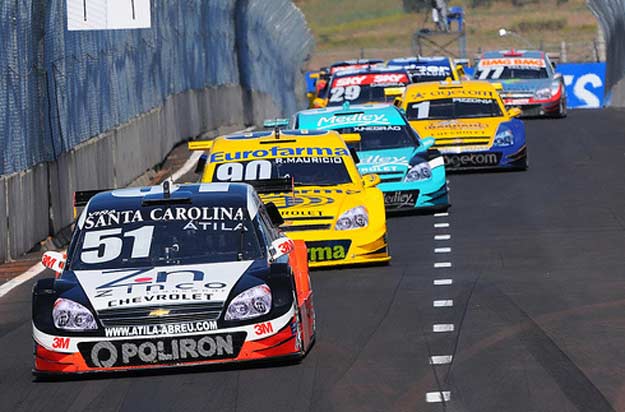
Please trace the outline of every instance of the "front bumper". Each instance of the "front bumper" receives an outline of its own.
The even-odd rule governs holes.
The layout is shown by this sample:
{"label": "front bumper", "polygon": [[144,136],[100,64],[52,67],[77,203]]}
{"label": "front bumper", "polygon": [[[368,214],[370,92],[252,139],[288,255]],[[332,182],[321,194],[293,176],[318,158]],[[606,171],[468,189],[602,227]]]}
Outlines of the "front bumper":
{"label": "front bumper", "polygon": [[289,312],[273,320],[241,327],[219,330],[209,333],[178,335],[172,336],[119,338],[95,337],[69,337],[49,335],[39,330],[33,325],[33,338],[35,342],[33,374],[38,375],[51,375],[82,374],[98,372],[119,372],[150,369],[168,368],[267,360],[302,356],[305,352],[302,342],[301,326],[293,308]]}
{"label": "front bumper", "polygon": [[553,100],[542,102],[533,102],[515,103],[515,99],[508,99],[504,101],[506,108],[519,107],[522,111],[521,117],[548,117],[558,115],[560,114],[560,97]]}
{"label": "front bumper", "polygon": [[339,231],[332,230],[316,231],[288,231],[289,238],[305,241],[307,247],[310,267],[327,267],[341,265],[369,264],[387,262],[391,260],[386,237],[386,224],[374,226],[375,222],[369,221],[369,227],[362,229]]}
{"label": "front bumper", "polygon": [[521,145],[508,148],[497,148],[489,150],[479,151],[443,152],[447,171],[456,172],[478,170],[495,170],[499,169],[510,170],[522,170],[527,168],[527,148],[525,142]]}

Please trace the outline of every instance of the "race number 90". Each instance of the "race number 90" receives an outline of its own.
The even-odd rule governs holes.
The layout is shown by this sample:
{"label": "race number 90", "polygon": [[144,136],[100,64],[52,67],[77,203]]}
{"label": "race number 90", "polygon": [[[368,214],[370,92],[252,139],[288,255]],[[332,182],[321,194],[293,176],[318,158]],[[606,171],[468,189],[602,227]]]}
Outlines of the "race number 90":
{"label": "race number 90", "polygon": [[225,163],[218,166],[216,170],[216,179],[219,181],[248,181],[270,179],[271,177],[272,166],[270,161],[264,160],[256,160],[246,164],[234,162],[232,163]]}

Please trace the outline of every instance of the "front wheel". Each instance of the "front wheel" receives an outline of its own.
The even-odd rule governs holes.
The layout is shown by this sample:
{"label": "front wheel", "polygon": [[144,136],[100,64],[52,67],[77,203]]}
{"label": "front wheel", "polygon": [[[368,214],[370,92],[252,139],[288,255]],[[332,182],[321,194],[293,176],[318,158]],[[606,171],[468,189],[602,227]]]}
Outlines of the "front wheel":
{"label": "front wheel", "polygon": [[557,117],[562,118],[568,117],[567,116],[567,108],[566,101],[561,99],[560,102],[559,106],[558,113]]}

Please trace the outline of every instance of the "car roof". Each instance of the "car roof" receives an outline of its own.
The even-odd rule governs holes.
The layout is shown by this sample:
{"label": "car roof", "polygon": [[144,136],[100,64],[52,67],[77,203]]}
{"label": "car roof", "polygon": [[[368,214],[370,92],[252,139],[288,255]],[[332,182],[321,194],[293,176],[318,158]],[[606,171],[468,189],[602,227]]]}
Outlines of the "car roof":
{"label": "car roof", "polygon": [[494,58],[509,57],[537,58],[545,59],[545,53],[541,51],[537,50],[520,50],[510,49],[508,50],[504,50],[488,51],[483,53],[482,59]]}
{"label": "car roof", "polygon": [[405,66],[418,64],[429,65],[435,65],[446,64],[451,66],[451,58],[444,56],[432,56],[428,57],[420,56],[414,57],[405,57],[395,58],[388,61],[387,66]]}
{"label": "car roof", "polygon": [[[344,127],[351,127],[355,125],[380,125],[384,124],[393,125],[405,125],[406,122],[401,113],[395,106],[387,104],[365,104],[361,105],[353,105],[335,106],[318,109],[308,109],[297,113],[299,127],[311,127],[310,124],[314,123],[314,127],[325,129],[330,129]],[[374,114],[382,117],[378,120],[370,116]],[[336,121],[340,118],[344,118],[340,121]]]}
{"label": "car roof", "polygon": [[397,66],[390,67],[382,66],[372,66],[367,68],[349,70],[340,70],[334,74],[333,79],[335,78],[348,77],[356,75],[365,74],[379,74],[398,73],[407,74],[407,71],[403,67]]}
{"label": "car roof", "polygon": [[[250,152],[271,151],[272,147],[281,146],[294,148],[298,147],[309,148],[316,148],[321,147],[333,149],[346,149],[346,145],[344,141],[337,132],[325,130],[311,130],[304,129],[300,130],[275,130],[261,131],[244,134],[237,134],[220,136],[215,139],[211,149],[211,156],[218,152]],[[260,157],[281,157],[275,156],[264,155]]]}
{"label": "car roof", "polygon": [[[191,199],[193,206],[218,206],[223,205],[247,208],[254,193],[252,186],[244,183],[196,183],[192,184],[170,184],[170,199]],[[86,212],[91,212],[114,209],[121,210],[136,210],[142,208],[144,200],[157,201],[165,198],[164,186],[146,186],[113,190],[98,193],[90,199],[86,208]],[[250,211],[251,216],[255,216],[255,211]],[[174,202],[170,204],[184,204]]]}
{"label": "car roof", "polygon": [[489,82],[480,80],[468,80],[464,81],[455,81],[449,82],[445,81],[439,82],[429,82],[417,83],[408,85],[404,94],[404,100],[410,100],[415,99],[418,97],[423,97],[423,93],[437,93],[438,96],[445,97],[439,92],[443,92],[447,90],[451,91],[456,91],[457,94],[462,94],[461,92],[481,91],[488,92],[494,96],[498,96],[497,90],[493,84]]}
{"label": "car roof", "polygon": [[351,60],[347,60],[334,62],[330,67],[349,66],[349,65],[370,64],[375,64],[382,63],[385,61],[381,59],[353,59]]}

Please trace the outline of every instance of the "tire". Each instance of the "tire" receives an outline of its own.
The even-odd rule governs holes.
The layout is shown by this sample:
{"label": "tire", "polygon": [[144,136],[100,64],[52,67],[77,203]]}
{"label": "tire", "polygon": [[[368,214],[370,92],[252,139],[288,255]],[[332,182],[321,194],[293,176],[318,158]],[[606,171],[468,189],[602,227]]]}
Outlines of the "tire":
{"label": "tire", "polygon": [[567,110],[567,108],[566,101],[561,99],[560,102],[558,113],[557,117],[562,118],[566,118],[568,113]]}

